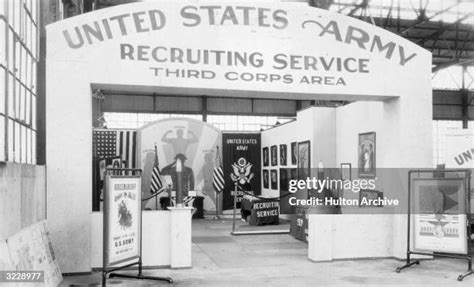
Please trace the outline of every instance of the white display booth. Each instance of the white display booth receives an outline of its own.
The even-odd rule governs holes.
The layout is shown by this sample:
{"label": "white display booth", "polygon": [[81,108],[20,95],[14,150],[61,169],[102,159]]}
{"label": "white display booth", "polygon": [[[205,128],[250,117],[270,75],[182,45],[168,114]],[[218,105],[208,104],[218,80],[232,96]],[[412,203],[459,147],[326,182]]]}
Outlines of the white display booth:
{"label": "white display booth", "polygon": [[[285,144],[289,147],[292,142],[310,142],[310,155],[311,177],[318,178],[317,169],[322,162],[325,169],[340,168],[341,163],[352,163],[352,179],[357,179],[359,133],[376,132],[376,162],[377,170],[380,174],[376,176],[376,190],[382,190],[387,198],[396,199],[405,204],[402,198],[406,197],[408,186],[408,169],[420,166],[429,167],[432,155],[419,149],[421,144],[429,142],[426,138],[431,132],[428,127],[420,130],[418,135],[406,136],[404,132],[411,129],[412,123],[407,121],[403,127],[389,116],[391,109],[395,109],[391,102],[356,102],[344,106],[332,108],[326,107],[311,107],[299,112],[295,121],[262,132],[262,147]],[[315,261],[329,261],[335,259],[374,258],[406,258],[406,216],[389,211],[380,212],[377,208],[361,208],[357,206],[342,206],[341,210],[342,214],[310,214],[308,222],[308,259]],[[359,198],[358,194],[346,189],[343,196],[350,199]],[[279,195],[278,191],[264,188],[263,194],[271,197]],[[431,152],[429,144],[425,149]],[[417,114],[413,113],[411,117],[415,118]],[[298,199],[298,193],[293,195]],[[277,166],[270,169],[284,167]]]}
{"label": "white display booth", "polygon": [[[298,118],[306,118],[305,125],[284,136],[299,139],[314,137],[312,150],[317,153],[313,160],[323,159],[327,166],[348,160],[355,162],[357,155],[353,147],[360,131],[377,131],[378,152],[377,163],[378,167],[432,167],[432,140],[431,53],[412,43],[376,26],[342,15],[301,5],[261,3],[235,4],[222,2],[209,4],[190,3],[135,3],[104,9],[63,20],[47,26],[46,124],[47,182],[47,216],[56,253],[62,272],[89,272],[92,266],[92,238],[101,227],[94,224],[92,209],[92,94],[95,89],[173,95],[202,95],[224,97],[359,101],[337,109],[315,109],[299,113]],[[369,256],[404,256],[405,219],[403,215],[377,219],[345,217],[337,219],[326,215],[311,217],[310,239],[320,246],[315,250],[309,245],[309,258],[315,260]],[[359,250],[342,241],[341,232],[362,238],[370,233],[375,245],[387,237],[387,243],[373,251]],[[317,126],[318,117],[329,117],[328,139],[318,140],[319,133],[327,129]],[[162,245],[153,245],[161,252],[170,247],[164,240]],[[173,225],[173,217],[160,219]],[[190,225],[184,224],[180,228],[190,231]],[[335,144],[324,144],[332,138]],[[159,232],[169,232],[165,227]]]}

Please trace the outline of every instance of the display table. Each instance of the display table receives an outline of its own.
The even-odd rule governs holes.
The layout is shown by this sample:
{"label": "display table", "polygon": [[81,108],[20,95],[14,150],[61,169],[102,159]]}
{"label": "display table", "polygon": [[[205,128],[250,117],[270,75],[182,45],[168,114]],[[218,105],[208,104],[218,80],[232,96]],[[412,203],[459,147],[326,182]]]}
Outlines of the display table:
{"label": "display table", "polygon": [[247,217],[248,214],[251,217],[247,220],[250,225],[279,225],[279,201],[272,199],[259,199],[255,197],[246,195],[242,198],[241,207],[241,212],[243,217]]}

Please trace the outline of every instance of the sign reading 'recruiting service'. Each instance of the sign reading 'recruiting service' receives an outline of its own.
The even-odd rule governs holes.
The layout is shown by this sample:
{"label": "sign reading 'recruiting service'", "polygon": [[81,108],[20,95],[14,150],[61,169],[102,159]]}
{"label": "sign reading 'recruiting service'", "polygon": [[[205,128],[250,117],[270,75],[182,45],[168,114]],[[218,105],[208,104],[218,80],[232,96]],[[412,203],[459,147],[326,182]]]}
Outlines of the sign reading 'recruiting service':
{"label": "sign reading 'recruiting service'", "polygon": [[[80,62],[86,57],[80,57],[90,50],[107,58],[107,66],[112,59],[121,69],[103,73],[104,83],[111,82],[107,77],[120,76],[126,81],[150,85],[152,81],[158,86],[165,86],[178,89],[192,88],[233,90],[233,97],[239,91],[271,91],[283,93],[304,94],[314,93],[314,87],[323,88],[319,93],[338,94],[379,98],[399,95],[390,91],[395,83],[373,82],[373,74],[400,73],[409,75],[419,68],[420,61],[430,60],[411,43],[366,23],[319,9],[303,9],[297,5],[273,5],[269,4],[253,5],[194,5],[171,3],[135,3],[79,16],[64,22],[55,35],[55,45],[50,52],[60,59],[62,52],[70,60],[76,53]],[[100,58],[92,65],[100,65]],[[226,94],[215,92],[222,96]]]}
{"label": "sign reading 'recruiting service'", "polygon": [[106,187],[104,203],[104,246],[105,250],[104,255],[104,267],[106,267],[136,258],[140,257],[141,209],[141,179],[139,176],[127,177],[119,177],[106,175]]}

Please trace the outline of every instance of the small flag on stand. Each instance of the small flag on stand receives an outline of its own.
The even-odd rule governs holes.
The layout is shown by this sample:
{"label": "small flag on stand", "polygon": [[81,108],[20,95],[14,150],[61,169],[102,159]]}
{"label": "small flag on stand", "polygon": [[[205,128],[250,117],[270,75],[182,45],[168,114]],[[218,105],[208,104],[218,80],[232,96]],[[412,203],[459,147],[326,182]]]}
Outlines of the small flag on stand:
{"label": "small flag on stand", "polygon": [[223,191],[224,187],[224,175],[221,163],[219,151],[219,147],[217,145],[217,149],[215,166],[213,174],[213,186],[217,194]]}
{"label": "small flag on stand", "polygon": [[159,163],[158,159],[157,148],[155,144],[155,156],[151,179],[151,186],[150,191],[153,195],[154,194],[159,191],[163,188],[163,179],[162,179],[159,167]]}

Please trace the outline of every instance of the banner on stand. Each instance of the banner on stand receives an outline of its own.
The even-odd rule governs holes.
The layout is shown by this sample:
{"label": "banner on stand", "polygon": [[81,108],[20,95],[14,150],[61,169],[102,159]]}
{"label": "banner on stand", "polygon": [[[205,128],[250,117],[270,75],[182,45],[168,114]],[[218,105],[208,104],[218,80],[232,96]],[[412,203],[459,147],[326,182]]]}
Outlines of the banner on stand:
{"label": "banner on stand", "polygon": [[[222,134],[223,146],[223,168],[225,181],[225,185],[223,199],[223,209],[232,209],[235,184],[236,183],[240,186],[237,196],[242,195],[241,190],[251,194],[257,195],[261,194],[261,156],[260,152],[261,148],[261,138],[260,134],[226,133]],[[242,197],[238,197],[239,203]]]}
{"label": "banner on stand", "polygon": [[106,267],[140,257],[141,209],[141,176],[107,176],[106,178],[106,184],[104,214],[104,246],[105,250],[104,265]]}

